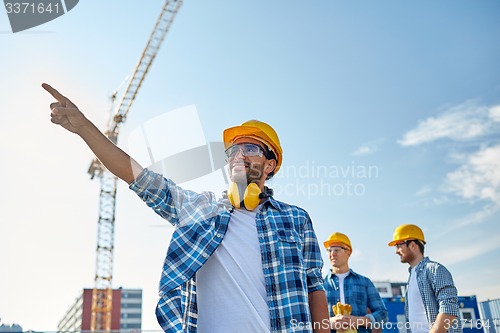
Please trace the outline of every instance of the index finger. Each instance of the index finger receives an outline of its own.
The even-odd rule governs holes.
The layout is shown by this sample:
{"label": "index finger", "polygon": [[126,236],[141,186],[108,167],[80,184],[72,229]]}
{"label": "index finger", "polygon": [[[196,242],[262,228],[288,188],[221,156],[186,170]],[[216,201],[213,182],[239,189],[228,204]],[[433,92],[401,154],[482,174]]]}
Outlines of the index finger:
{"label": "index finger", "polygon": [[48,84],[44,83],[42,83],[42,87],[54,97],[58,102],[64,103],[69,100],[54,88]]}

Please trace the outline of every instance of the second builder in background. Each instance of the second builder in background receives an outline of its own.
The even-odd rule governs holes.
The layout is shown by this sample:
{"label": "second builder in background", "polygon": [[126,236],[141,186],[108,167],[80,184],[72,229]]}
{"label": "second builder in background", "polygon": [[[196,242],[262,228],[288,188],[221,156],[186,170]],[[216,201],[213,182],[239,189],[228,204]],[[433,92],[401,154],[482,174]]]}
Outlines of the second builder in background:
{"label": "second builder in background", "polygon": [[[388,318],[388,313],[378,291],[370,279],[357,273],[350,269],[348,264],[349,258],[352,253],[352,246],[349,238],[344,234],[335,231],[324,243],[326,249],[332,266],[331,270],[325,279],[324,285],[326,292],[329,305],[331,327],[333,331],[341,331],[347,328],[352,328],[357,329],[359,333],[364,333],[371,332],[372,327],[381,327],[382,322],[387,322]],[[334,314],[331,308],[339,302],[343,304],[348,304],[352,307],[352,311],[350,315]],[[380,325],[373,325],[378,322]]]}

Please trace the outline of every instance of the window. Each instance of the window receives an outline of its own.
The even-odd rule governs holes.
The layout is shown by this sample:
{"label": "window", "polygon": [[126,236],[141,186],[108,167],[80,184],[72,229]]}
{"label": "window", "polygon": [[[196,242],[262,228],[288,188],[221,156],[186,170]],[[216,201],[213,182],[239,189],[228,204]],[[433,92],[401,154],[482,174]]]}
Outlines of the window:
{"label": "window", "polygon": [[462,320],[463,328],[475,328],[476,318],[473,308],[462,308],[458,310],[460,311],[460,316]]}
{"label": "window", "polygon": [[121,317],[124,318],[141,318],[141,313],[122,313]]}
{"label": "window", "polygon": [[140,308],[142,307],[141,303],[122,303],[121,306],[123,308]]}

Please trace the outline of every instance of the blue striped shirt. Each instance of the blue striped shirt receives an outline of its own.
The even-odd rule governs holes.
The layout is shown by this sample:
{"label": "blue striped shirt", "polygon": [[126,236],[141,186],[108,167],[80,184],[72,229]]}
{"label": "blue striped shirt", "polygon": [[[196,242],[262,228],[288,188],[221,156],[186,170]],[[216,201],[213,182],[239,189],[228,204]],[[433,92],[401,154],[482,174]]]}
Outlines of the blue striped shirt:
{"label": "blue striped shirt", "polygon": [[[351,315],[356,316],[367,316],[373,323],[378,322],[382,327],[382,322],[387,322],[388,318],[388,313],[378,291],[371,280],[349,269],[349,273],[344,280],[344,291],[345,303],[351,305],[352,309]],[[336,305],[340,300],[339,278],[331,272],[326,278],[324,283],[331,317],[335,315],[332,309],[332,305]],[[366,333],[372,331],[361,325],[358,329],[358,333]],[[371,313],[366,313],[368,308]]]}
{"label": "blue striped shirt", "polygon": [[[212,192],[196,193],[182,188],[160,175],[146,169],[129,186],[149,207],[176,227],[171,240],[164,263],[159,289],[160,298],[156,312],[159,324],[165,332],[196,332],[197,311],[195,274],[222,241],[230,221],[232,207],[226,197],[217,200]],[[308,293],[323,289],[323,280],[321,274],[323,264],[319,245],[309,216],[306,211],[300,208],[280,202],[271,197],[262,205],[262,209],[256,214],[256,223],[270,315],[272,332],[312,332],[311,318],[308,301]]]}

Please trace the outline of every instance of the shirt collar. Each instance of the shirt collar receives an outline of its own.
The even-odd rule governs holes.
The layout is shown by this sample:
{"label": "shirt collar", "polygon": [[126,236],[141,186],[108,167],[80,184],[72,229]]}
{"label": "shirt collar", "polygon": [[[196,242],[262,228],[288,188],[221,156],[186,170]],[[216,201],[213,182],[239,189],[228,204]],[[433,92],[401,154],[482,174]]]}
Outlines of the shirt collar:
{"label": "shirt collar", "polygon": [[[351,275],[356,276],[360,275],[358,274],[351,269],[349,269],[349,271],[347,272],[349,272],[348,276]],[[335,274],[334,274],[332,269],[330,267],[330,273],[332,277],[335,276],[337,275]]]}
{"label": "shirt collar", "polygon": [[[426,264],[427,263],[430,261],[429,257],[424,257],[415,267],[415,272],[422,270]],[[412,267],[409,267],[408,270],[411,274]]]}
{"label": "shirt collar", "polygon": [[270,197],[262,204],[266,205],[268,204],[279,211],[283,210],[281,209],[283,208],[281,203],[272,197]]}

